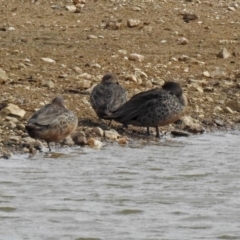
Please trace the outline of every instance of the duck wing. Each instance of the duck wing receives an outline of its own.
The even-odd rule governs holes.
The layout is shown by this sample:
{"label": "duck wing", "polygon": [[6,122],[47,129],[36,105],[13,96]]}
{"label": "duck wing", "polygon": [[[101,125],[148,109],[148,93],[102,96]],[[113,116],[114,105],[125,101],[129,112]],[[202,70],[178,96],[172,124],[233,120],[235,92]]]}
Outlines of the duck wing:
{"label": "duck wing", "polygon": [[55,120],[62,114],[66,111],[66,109],[62,107],[57,106],[55,105],[47,104],[47,105],[35,113],[29,121],[29,123],[34,124],[45,126],[49,125]]}

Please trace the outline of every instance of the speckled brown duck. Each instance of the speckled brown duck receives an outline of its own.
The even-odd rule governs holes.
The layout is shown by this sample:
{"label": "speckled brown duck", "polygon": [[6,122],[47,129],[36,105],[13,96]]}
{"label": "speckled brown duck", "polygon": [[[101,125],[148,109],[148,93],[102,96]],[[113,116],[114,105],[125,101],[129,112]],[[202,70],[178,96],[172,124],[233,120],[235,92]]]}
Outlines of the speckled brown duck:
{"label": "speckled brown duck", "polygon": [[125,89],[118,83],[118,79],[116,75],[112,73],[108,73],[103,76],[101,83],[95,86],[91,93],[90,98],[90,102],[92,107],[96,113],[100,120],[101,119],[105,119],[105,117],[110,115],[115,111],[124,103],[127,101],[127,93]]}
{"label": "speckled brown duck", "polygon": [[125,103],[107,119],[112,119],[125,125],[126,126],[130,124],[136,126],[147,127],[147,132],[149,135],[149,127],[156,127],[156,137],[159,137],[159,131],[158,127],[172,123],[178,120],[183,114],[187,106],[187,99],[183,94],[181,86],[175,82],[166,82],[161,88],[157,88],[140,93],[133,96],[130,100]]}
{"label": "speckled brown duck", "polygon": [[51,151],[50,142],[60,142],[72,133],[74,132],[77,127],[78,123],[78,119],[76,115],[71,111],[70,111],[65,107],[63,98],[60,96],[58,96],[53,99],[51,103],[46,105],[35,113],[30,119],[25,127],[30,137],[37,139],[41,139],[46,141],[50,152]]}

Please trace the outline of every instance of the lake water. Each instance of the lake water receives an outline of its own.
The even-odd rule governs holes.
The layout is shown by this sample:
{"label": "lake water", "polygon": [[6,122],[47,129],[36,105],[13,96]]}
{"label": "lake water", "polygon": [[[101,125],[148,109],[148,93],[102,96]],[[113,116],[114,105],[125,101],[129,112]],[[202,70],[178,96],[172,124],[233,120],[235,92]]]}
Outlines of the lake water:
{"label": "lake water", "polygon": [[61,153],[66,152],[57,158],[49,158],[42,153],[30,159],[26,156],[15,156],[8,160],[0,160],[0,240],[36,240],[41,239],[56,240],[153,240],[240,239],[240,131],[230,133],[219,133],[199,135],[186,138],[178,138],[157,144],[144,146],[138,143],[123,147],[116,145],[105,146],[101,151],[87,148],[63,149],[58,149]]}

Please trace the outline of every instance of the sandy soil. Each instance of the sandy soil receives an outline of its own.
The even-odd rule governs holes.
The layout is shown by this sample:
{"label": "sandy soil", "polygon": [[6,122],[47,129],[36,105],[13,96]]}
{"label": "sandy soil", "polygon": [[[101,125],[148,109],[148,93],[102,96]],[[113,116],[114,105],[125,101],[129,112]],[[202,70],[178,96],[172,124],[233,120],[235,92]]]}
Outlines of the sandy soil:
{"label": "sandy soil", "polygon": [[[65,98],[67,107],[77,113],[81,123],[86,119],[97,122],[97,118],[89,103],[89,97],[86,90],[100,81],[101,77],[107,72],[113,72],[118,75],[120,83],[127,89],[129,97],[138,92],[161,85],[168,80],[175,80],[181,84],[189,100],[189,107],[186,115],[191,116],[194,121],[207,129],[220,127],[224,129],[233,127],[240,122],[240,105],[239,101],[240,79],[240,37],[239,33],[240,25],[240,1],[203,0],[199,1],[192,0],[128,0],[86,0],[74,13],[65,8],[72,5],[72,1],[22,0],[1,0],[0,15],[0,68],[5,71],[8,78],[4,80],[0,78],[0,103],[14,103],[27,112],[23,119],[19,120],[17,128],[10,128],[3,115],[0,120],[1,148],[18,144],[9,140],[9,136],[27,136],[23,126],[36,109],[49,102],[55,96],[61,94]],[[144,55],[143,62],[129,60],[129,55],[133,53]],[[226,59],[216,56],[224,47],[231,55]],[[187,22],[183,19],[186,13],[196,15],[197,19]],[[128,23],[130,19],[138,20],[135,26],[130,27]],[[55,61],[54,63],[45,62],[42,58],[49,58]]]}

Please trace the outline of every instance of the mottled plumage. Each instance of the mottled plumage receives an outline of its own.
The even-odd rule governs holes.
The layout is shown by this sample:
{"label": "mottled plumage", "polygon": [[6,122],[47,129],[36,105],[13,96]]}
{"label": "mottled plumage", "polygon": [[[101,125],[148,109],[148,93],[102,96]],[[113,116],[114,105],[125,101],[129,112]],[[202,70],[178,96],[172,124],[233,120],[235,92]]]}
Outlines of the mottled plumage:
{"label": "mottled plumage", "polygon": [[178,83],[172,82],[167,82],[161,88],[157,88],[140,93],[133,96],[130,100],[125,103],[116,111],[110,116],[106,119],[113,119],[125,125],[126,126],[130,124],[136,126],[147,127],[147,132],[149,135],[149,127],[156,127],[156,137],[159,137],[159,131],[158,126],[162,126],[174,122],[180,118],[184,111],[187,105],[187,99],[183,96],[181,87]]}
{"label": "mottled plumage", "polygon": [[72,133],[77,127],[78,123],[78,119],[76,115],[72,112],[65,108],[64,101],[62,97],[58,96],[53,99],[51,103],[46,105],[35,113],[30,119],[25,127],[28,133],[32,138],[45,140],[47,143],[50,151],[51,151],[50,142],[60,142]]}
{"label": "mottled plumage", "polygon": [[127,101],[127,95],[126,91],[123,87],[119,85],[117,77],[113,74],[109,73],[105,75],[104,75],[101,82],[93,88],[93,89],[90,96],[90,102],[92,107],[100,119],[105,119],[105,117],[110,115],[115,111],[124,103]]}

